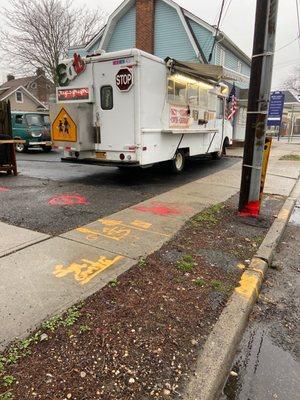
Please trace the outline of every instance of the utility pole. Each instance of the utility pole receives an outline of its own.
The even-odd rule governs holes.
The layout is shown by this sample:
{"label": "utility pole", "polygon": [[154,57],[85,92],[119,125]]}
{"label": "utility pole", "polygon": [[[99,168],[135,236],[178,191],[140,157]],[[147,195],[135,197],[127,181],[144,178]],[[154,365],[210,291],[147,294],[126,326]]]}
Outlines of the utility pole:
{"label": "utility pole", "polygon": [[239,205],[239,210],[241,213],[254,216],[259,214],[260,205],[261,173],[264,147],[265,143],[267,116],[272,74],[275,43],[275,39],[278,5],[278,0],[257,0],[256,9],[255,25],[251,71],[249,92],[248,99],[248,109],[246,127],[246,132],[243,161]]}

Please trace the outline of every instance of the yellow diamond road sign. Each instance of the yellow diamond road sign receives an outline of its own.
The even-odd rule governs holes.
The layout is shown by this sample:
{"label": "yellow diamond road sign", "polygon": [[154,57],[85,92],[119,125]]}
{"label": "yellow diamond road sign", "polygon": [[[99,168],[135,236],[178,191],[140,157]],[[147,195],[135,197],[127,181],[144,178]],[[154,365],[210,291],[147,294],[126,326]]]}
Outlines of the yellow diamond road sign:
{"label": "yellow diamond road sign", "polygon": [[52,125],[52,140],[55,141],[59,141],[76,142],[77,140],[77,127],[75,123],[67,112],[64,108],[61,108],[60,112],[59,113],[55,119]]}

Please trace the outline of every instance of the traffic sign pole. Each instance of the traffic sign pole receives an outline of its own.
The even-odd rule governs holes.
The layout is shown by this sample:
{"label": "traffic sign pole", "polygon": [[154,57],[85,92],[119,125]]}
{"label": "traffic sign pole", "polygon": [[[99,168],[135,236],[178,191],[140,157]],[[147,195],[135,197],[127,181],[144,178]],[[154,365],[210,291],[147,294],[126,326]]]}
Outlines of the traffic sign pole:
{"label": "traffic sign pole", "polygon": [[260,205],[261,174],[266,132],[268,104],[271,84],[276,27],[278,4],[278,0],[257,0],[254,39],[249,92],[245,142],[244,151],[240,192],[239,206],[239,210],[242,215],[250,215],[255,216],[259,215]]}

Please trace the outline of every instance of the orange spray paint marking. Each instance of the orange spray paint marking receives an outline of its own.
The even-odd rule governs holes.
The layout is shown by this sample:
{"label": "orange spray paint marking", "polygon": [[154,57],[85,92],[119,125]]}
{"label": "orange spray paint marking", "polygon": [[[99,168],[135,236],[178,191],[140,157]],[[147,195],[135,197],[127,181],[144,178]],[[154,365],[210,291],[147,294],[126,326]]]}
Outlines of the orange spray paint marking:
{"label": "orange spray paint marking", "polygon": [[151,213],[155,215],[160,215],[164,216],[169,215],[179,215],[182,213],[179,210],[168,206],[166,206],[163,204],[157,204],[159,205],[151,206],[136,206],[132,207],[132,209],[143,212],[147,212]]}
{"label": "orange spray paint marking", "polygon": [[63,195],[55,196],[51,198],[48,202],[49,205],[56,206],[62,206],[66,205],[70,206],[79,205],[85,205],[89,203],[85,197],[78,194],[65,194]]}

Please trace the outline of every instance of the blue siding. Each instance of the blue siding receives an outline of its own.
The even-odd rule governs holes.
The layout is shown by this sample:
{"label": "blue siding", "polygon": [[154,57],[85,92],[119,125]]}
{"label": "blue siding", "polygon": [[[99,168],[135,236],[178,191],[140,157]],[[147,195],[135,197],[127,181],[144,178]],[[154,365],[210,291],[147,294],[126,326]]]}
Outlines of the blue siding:
{"label": "blue siding", "polygon": [[222,46],[219,44],[217,44],[216,49],[216,54],[215,63],[219,65],[221,64],[221,59],[220,55],[221,51],[222,48],[224,52],[225,50],[225,62],[223,66],[234,71],[239,72],[238,69],[238,61],[242,62],[241,63],[241,68],[240,72],[243,74],[250,76],[250,67],[244,62],[240,59],[234,54],[226,48]]}
{"label": "blue siding", "polygon": [[190,24],[193,31],[204,54],[207,60],[208,60],[211,49],[213,44],[213,40],[214,40],[212,32],[211,32],[194,21],[189,19]]}
{"label": "blue siding", "polygon": [[135,47],[136,22],[136,18],[135,5],[128,10],[126,14],[123,15],[117,23],[115,27],[111,38],[107,46],[106,51],[109,52],[115,51],[122,50]]}
{"label": "blue siding", "polygon": [[242,68],[241,72],[242,74],[250,76],[250,67],[248,65],[243,62],[242,64]]}
{"label": "blue siding", "polygon": [[176,9],[172,7],[160,0],[157,0],[155,6],[155,26],[154,49],[154,54],[159,57],[164,58],[168,56],[180,60],[196,60],[196,55],[182,23]]}

